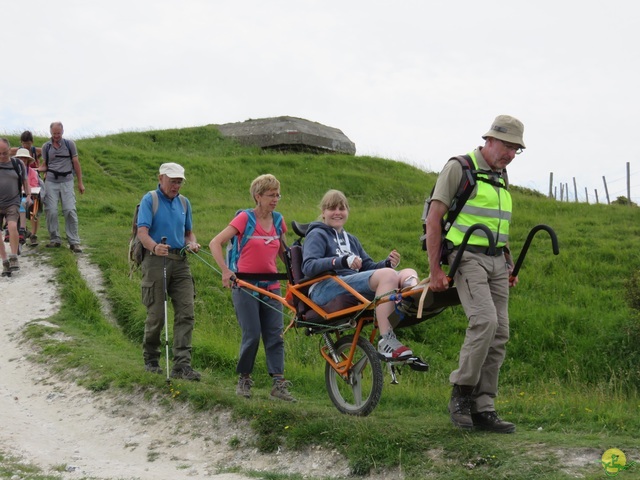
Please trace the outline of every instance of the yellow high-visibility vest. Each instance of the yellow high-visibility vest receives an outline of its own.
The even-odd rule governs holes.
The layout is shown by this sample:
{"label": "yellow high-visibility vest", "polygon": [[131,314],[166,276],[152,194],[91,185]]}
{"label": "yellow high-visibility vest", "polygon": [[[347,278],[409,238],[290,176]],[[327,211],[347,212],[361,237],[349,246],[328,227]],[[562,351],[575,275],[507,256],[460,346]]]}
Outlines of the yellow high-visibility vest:
{"label": "yellow high-visibility vest", "polygon": [[[503,247],[508,241],[510,221],[512,213],[512,200],[505,179],[497,172],[478,170],[478,165],[473,151],[469,153],[477,172],[476,195],[468,199],[447,234],[446,239],[452,242],[454,246],[460,246],[465,234],[472,225],[480,223],[488,227],[493,235],[496,247]],[[489,241],[484,231],[477,229],[470,236],[468,245],[488,247]]]}

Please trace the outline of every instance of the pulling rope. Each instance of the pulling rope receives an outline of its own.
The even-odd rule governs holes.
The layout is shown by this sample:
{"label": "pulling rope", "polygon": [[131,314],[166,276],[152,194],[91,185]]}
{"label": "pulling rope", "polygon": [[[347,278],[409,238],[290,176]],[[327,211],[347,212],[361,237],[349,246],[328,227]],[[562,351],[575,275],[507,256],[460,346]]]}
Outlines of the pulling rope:
{"label": "pulling rope", "polygon": [[[377,305],[378,301],[388,297],[389,301],[394,302],[396,311],[403,298],[402,295],[398,290],[394,289],[377,296],[360,310],[352,317],[352,321],[357,321],[365,312],[369,311],[372,304]],[[269,308],[282,314],[287,316],[290,321],[295,320],[295,314],[284,308],[277,308],[263,299],[268,297],[246,288],[236,286],[243,292]],[[183,249],[194,255],[200,261],[222,277],[222,272],[211,263],[202,257],[199,253],[203,252],[210,257],[214,257],[211,253],[204,250],[197,252],[190,251],[185,246]],[[325,323],[317,323],[304,320],[304,327],[325,328],[329,326]],[[375,324],[376,316],[376,310],[374,307],[373,312],[373,319]]]}
{"label": "pulling rope", "polygon": [[[274,306],[263,299],[263,297],[270,298],[255,292],[249,290],[249,289],[237,286],[235,287],[238,288],[243,292],[256,300],[261,303],[275,311],[287,316],[292,321],[294,317],[288,310],[285,314],[284,308],[279,309]],[[211,253],[204,250],[198,252],[194,252],[189,250],[189,252],[210,268],[217,273],[222,277],[222,272],[211,263],[203,258],[198,254],[202,251],[208,256],[213,257]],[[186,246],[182,249],[185,250]]]}

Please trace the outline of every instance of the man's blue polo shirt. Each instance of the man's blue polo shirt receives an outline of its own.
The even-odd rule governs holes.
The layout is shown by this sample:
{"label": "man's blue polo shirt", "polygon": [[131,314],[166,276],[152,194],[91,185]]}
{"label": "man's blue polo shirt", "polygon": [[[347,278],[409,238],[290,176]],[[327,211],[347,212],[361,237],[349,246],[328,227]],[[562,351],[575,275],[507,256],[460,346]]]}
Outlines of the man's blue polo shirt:
{"label": "man's blue polo shirt", "polygon": [[167,244],[172,248],[182,249],[185,245],[185,233],[192,231],[192,215],[191,206],[189,200],[185,197],[187,208],[186,213],[183,208],[182,202],[177,196],[172,199],[167,198],[158,186],[157,190],[158,202],[158,208],[154,217],[152,209],[153,200],[150,191],[142,198],[138,214],[138,228],[146,226],[149,230],[149,235],[159,244],[163,236],[167,236]]}

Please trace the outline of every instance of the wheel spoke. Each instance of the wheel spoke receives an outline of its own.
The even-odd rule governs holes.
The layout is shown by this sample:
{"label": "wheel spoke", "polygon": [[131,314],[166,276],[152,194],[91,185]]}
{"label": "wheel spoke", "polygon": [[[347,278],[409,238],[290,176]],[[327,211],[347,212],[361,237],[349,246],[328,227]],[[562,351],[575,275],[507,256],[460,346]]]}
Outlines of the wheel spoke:
{"label": "wheel spoke", "polygon": [[353,365],[352,370],[354,372],[354,376],[356,373],[360,379],[362,377],[362,373],[369,363],[368,357],[364,356],[361,358]]}
{"label": "wheel spoke", "polygon": [[363,401],[362,398],[362,376],[359,372],[355,372],[351,375],[352,383],[351,387],[354,399],[353,399],[355,406],[362,406]]}

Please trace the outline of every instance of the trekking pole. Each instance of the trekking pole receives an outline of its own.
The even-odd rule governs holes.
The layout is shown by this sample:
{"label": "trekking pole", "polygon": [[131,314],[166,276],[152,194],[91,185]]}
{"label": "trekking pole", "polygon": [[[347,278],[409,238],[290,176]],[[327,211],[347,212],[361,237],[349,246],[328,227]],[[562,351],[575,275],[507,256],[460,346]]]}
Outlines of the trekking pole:
{"label": "trekking pole", "polygon": [[[166,370],[166,381],[168,385],[170,383],[169,368],[169,353],[168,320],[168,304],[167,281],[167,257],[166,254],[163,258],[163,280],[164,302],[164,319],[165,341]],[[166,245],[167,237],[161,237],[161,243]]]}

